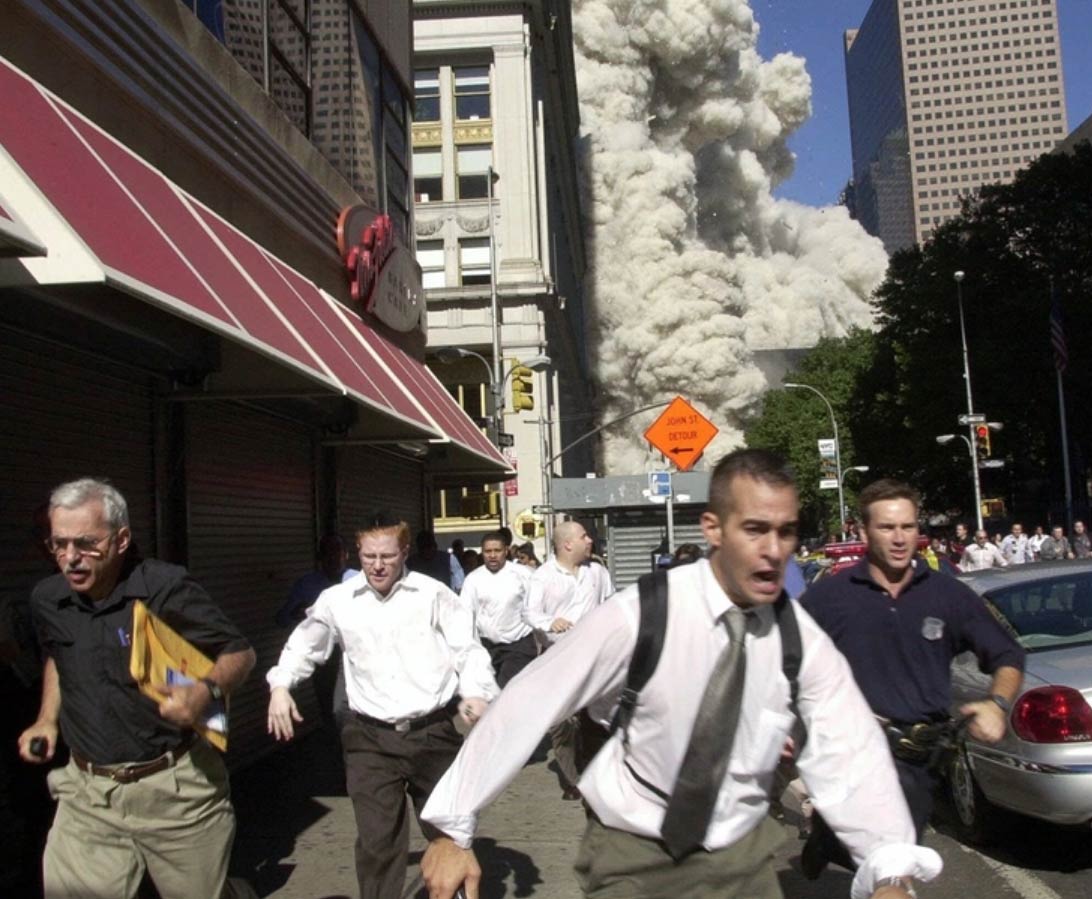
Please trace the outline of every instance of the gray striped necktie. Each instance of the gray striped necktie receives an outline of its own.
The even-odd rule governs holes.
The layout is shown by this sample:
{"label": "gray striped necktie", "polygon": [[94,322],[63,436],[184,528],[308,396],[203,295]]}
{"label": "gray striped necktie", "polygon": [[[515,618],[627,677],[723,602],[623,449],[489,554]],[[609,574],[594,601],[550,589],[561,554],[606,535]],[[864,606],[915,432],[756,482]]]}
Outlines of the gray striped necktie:
{"label": "gray striped necktie", "polygon": [[749,615],[732,608],[721,617],[729,632],[730,642],[718,659],[705,690],[683,762],[663,820],[661,836],[670,854],[676,861],[701,848],[725,774],[740,712],[745,678],[745,655],[744,638]]}

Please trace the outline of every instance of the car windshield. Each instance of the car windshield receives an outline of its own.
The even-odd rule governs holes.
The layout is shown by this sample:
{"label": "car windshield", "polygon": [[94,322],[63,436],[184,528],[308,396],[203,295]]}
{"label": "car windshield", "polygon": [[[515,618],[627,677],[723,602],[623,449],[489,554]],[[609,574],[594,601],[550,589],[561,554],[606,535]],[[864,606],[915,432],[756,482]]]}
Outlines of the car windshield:
{"label": "car windshield", "polygon": [[1075,572],[998,588],[986,593],[986,598],[995,613],[1019,641],[1026,650],[1033,652],[1069,645],[1092,643],[1092,571],[1083,570]]}

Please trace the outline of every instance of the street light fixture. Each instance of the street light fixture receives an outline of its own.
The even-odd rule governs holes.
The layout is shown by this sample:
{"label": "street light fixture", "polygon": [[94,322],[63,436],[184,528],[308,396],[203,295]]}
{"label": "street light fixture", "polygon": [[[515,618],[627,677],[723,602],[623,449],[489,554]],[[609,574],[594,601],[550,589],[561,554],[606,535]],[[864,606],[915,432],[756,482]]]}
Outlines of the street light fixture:
{"label": "street light fixture", "polygon": [[[537,372],[547,370],[553,363],[548,355],[540,354],[515,362],[499,381],[494,377],[494,370],[501,370],[502,364],[492,365],[481,353],[460,347],[448,346],[439,348],[434,352],[434,358],[441,363],[450,363],[460,359],[473,358],[481,362],[487,371],[489,388],[493,399],[494,442],[500,446],[503,429],[504,402],[503,397],[504,385],[518,367],[525,367]],[[500,504],[500,526],[507,526],[507,513],[505,501],[502,497]],[[499,490],[502,496],[504,491]]]}
{"label": "street light fixture", "polygon": [[836,472],[838,484],[838,508],[840,520],[839,527],[842,538],[845,539],[845,511],[843,481],[840,453],[840,443],[837,424],[832,405],[824,394],[813,386],[807,384],[791,382],[783,382],[782,386],[791,389],[802,389],[810,391],[818,396],[826,405],[830,416],[834,435]]}
{"label": "street light fixture", "polygon": [[946,434],[937,436],[935,439],[938,444],[944,446],[957,439],[962,440],[966,446],[970,457],[975,492],[976,510],[976,529],[983,529],[983,521],[981,507],[978,466],[978,459],[976,454],[973,440],[967,436],[960,434]]}
{"label": "street light fixture", "polygon": [[977,462],[974,451],[974,414],[968,350],[966,335],[963,304],[962,285],[965,275],[964,271],[957,271],[952,275],[956,283],[964,376],[965,381],[968,423],[968,432],[967,443],[971,454],[972,464],[972,478],[974,493],[976,519],[978,530],[983,527],[980,479]]}

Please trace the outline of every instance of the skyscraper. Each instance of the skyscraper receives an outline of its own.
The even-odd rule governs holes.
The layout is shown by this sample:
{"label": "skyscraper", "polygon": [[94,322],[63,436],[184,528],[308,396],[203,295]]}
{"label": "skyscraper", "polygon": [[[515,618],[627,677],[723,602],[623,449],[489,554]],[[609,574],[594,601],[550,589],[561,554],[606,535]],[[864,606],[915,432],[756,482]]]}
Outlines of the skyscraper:
{"label": "skyscraper", "polygon": [[1067,134],[1055,0],[874,0],[859,28],[845,32],[845,53],[857,217],[868,231],[881,238],[889,252],[927,239],[938,225],[959,213],[962,197],[984,184],[1010,181],[1021,166],[1053,148]]}

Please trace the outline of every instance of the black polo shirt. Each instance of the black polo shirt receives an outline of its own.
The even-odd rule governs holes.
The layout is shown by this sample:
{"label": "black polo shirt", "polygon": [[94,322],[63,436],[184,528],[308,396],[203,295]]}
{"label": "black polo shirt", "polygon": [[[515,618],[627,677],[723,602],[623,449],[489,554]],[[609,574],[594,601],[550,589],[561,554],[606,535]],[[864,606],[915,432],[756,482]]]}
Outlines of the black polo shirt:
{"label": "black polo shirt", "polygon": [[60,573],[38,583],[32,594],[31,609],[43,651],[55,660],[60,678],[61,698],[60,729],[69,747],[91,762],[106,764],[153,759],[178,745],[184,732],[159,716],[156,702],[141,693],[129,672],[133,602],[140,598],[150,610],[209,657],[249,648],[248,642],[203,589],[190,578],[184,568],[153,560],[140,561],[128,558],[117,585],[108,598],[99,604],[73,591]]}
{"label": "black polo shirt", "polygon": [[980,597],[965,584],[948,574],[934,572],[923,560],[915,560],[912,580],[896,599],[872,579],[866,558],[850,569],[815,582],[801,597],[801,603],[849,661],[857,684],[875,713],[902,724],[946,718],[950,710],[950,663],[955,656],[969,650],[976,654],[981,670],[989,674],[1004,666],[1024,668],[1024,651],[995,620]]}

